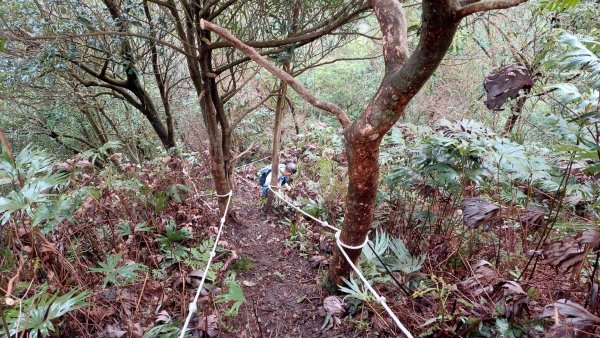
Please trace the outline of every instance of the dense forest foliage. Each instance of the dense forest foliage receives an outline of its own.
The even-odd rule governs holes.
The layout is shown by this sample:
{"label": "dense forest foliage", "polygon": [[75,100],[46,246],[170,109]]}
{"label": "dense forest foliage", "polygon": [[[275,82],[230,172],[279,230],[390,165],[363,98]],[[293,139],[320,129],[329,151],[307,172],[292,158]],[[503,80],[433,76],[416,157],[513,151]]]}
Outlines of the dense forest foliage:
{"label": "dense forest foliage", "polygon": [[455,0],[408,2],[393,0],[16,0],[0,2],[0,337],[412,337],[600,337],[600,4],[591,0]]}

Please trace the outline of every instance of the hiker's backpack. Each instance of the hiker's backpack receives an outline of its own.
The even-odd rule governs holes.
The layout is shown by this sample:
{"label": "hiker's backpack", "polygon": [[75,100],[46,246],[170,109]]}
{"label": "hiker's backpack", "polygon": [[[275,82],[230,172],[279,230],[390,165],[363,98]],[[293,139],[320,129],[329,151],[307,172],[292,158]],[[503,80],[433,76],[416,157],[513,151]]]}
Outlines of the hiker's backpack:
{"label": "hiker's backpack", "polygon": [[266,181],[267,176],[271,173],[271,168],[270,166],[262,168],[259,172],[259,184],[260,186],[264,186]]}

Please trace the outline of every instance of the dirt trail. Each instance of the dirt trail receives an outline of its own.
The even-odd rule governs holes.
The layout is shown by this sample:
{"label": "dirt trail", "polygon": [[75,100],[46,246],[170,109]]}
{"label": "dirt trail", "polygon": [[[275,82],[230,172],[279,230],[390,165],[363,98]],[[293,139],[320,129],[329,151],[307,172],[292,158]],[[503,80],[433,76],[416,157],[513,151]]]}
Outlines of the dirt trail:
{"label": "dirt trail", "polygon": [[308,257],[301,257],[298,251],[286,249],[285,241],[289,234],[287,227],[280,222],[283,216],[273,215],[268,217],[262,213],[256,202],[256,194],[252,194],[251,188],[240,187],[236,204],[237,224],[232,225],[227,231],[226,240],[234,246],[239,256],[252,258],[254,269],[238,272],[238,280],[242,281],[247,302],[240,310],[239,316],[229,321],[233,328],[225,337],[348,337],[354,335],[339,328],[327,331],[320,331],[324,318],[319,313],[325,294],[319,281],[322,275],[308,263]]}

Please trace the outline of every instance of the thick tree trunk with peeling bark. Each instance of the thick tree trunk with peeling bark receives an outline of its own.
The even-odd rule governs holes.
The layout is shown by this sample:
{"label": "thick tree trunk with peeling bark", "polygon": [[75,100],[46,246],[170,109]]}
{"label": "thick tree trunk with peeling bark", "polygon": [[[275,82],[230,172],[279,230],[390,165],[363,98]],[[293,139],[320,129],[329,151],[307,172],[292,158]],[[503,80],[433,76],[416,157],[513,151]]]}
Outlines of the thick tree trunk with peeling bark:
{"label": "thick tree trunk with peeling bark", "polygon": [[[347,144],[346,148],[349,161],[349,182],[345,216],[340,239],[342,243],[354,246],[362,245],[371,227],[376,202],[379,168],[379,148],[381,140],[403,113],[406,106],[434,72],[450,45],[458,24],[453,15],[454,9],[446,3],[423,1],[422,33],[420,41],[415,51],[409,58],[406,43],[406,18],[400,3],[394,0],[372,0],[371,3],[381,27],[384,43],[385,75],[380,87],[371,102],[346,133],[345,137]],[[341,284],[340,277],[347,276],[351,269],[345,258],[337,249],[330,265],[328,280],[333,284]],[[347,254],[354,263],[358,260],[361,250],[346,249]]]}

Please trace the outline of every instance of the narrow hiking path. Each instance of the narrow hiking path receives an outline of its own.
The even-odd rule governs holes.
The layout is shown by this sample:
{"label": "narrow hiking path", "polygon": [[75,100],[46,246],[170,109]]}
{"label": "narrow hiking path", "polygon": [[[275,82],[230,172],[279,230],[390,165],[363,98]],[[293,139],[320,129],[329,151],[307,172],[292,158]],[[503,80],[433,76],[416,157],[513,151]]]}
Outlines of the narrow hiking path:
{"label": "narrow hiking path", "polygon": [[285,213],[278,209],[270,216],[263,214],[256,200],[256,188],[248,185],[239,185],[235,201],[235,210],[236,220],[228,227],[225,238],[237,251],[240,269],[236,278],[242,283],[247,302],[240,309],[239,316],[228,321],[233,329],[225,337],[350,337],[356,334],[354,329],[344,325],[328,330],[321,330],[325,317],[322,309],[323,299],[328,296],[323,290],[321,280],[327,271],[322,268],[312,267],[309,258],[315,255],[323,255],[319,248],[328,246],[318,245],[322,230],[316,226],[308,226],[309,230],[306,240],[311,241],[306,245],[309,249],[304,252],[286,247],[286,241],[290,236],[290,231],[285,221],[286,217],[296,221],[298,215]]}

